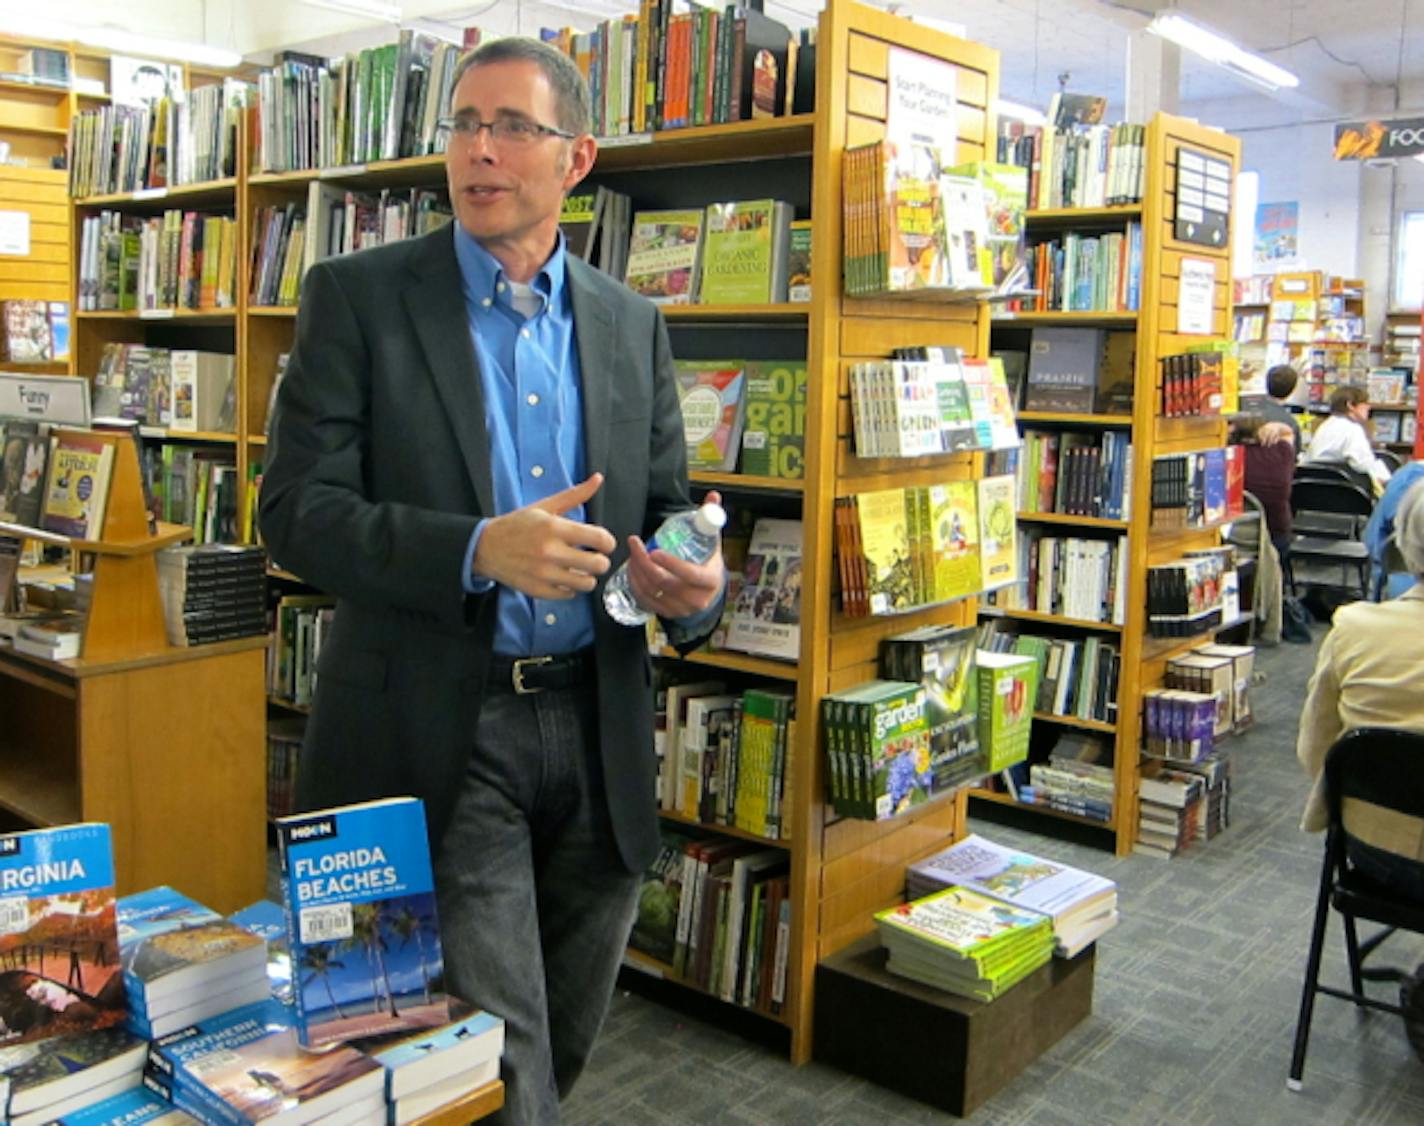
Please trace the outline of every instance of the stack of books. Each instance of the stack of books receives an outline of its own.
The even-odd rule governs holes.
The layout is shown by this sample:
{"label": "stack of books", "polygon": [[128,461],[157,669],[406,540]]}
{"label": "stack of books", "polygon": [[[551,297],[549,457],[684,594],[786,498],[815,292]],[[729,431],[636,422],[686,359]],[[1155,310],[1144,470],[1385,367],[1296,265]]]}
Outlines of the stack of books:
{"label": "stack of books", "polygon": [[1112,880],[1060,863],[1000,845],[973,833],[951,847],[911,865],[907,872],[907,895],[915,900],[957,884],[1023,910],[1041,912],[1051,916],[1057,956],[1071,959],[1118,923],[1117,886]]}
{"label": "stack of books", "polygon": [[83,824],[0,836],[0,887],[7,889],[3,904],[5,971],[0,980],[0,1119],[15,1126],[35,1126],[137,1084],[143,1064],[144,1042],[124,1028],[125,1004],[116,953],[118,945],[111,838],[107,824]]}
{"label": "stack of books", "polygon": [[174,646],[191,646],[265,634],[268,629],[266,598],[266,556],[260,547],[208,543],[196,546],[187,545],[163,549],[158,556],[159,588],[164,607],[169,639]]}
{"label": "stack of books", "polygon": [[1196,839],[1200,817],[1198,808],[1204,797],[1205,788],[1202,776],[1187,770],[1169,769],[1158,764],[1145,764],[1139,786],[1139,828],[1133,852],[1160,858],[1169,858],[1188,848]]}
{"label": "stack of books", "polygon": [[875,914],[881,941],[888,952],[887,971],[948,992],[984,1002],[991,1002],[1052,958],[1055,942],[1051,916],[1018,908],[958,885]]}
{"label": "stack of books", "polygon": [[930,734],[926,714],[924,687],[919,683],[873,680],[856,688],[823,696],[822,707],[833,807],[839,816],[876,820],[889,819],[929,800],[932,792]]}
{"label": "stack of books", "polygon": [[266,947],[262,939],[169,887],[159,887],[121,898],[118,903],[119,948],[130,1030],[148,1039],[164,1036],[193,1022],[266,999],[269,991],[265,972]]}

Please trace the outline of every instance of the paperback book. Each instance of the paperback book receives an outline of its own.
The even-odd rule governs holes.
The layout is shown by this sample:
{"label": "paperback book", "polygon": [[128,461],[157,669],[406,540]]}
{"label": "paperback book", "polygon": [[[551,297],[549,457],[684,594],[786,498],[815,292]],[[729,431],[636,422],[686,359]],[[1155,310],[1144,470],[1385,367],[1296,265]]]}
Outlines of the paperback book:
{"label": "paperback book", "polygon": [[276,822],[289,948],[299,984],[294,991],[294,1023],[302,1043],[309,1048],[382,1032],[438,1026],[449,1020],[428,838],[422,802],[412,798],[395,798],[280,819]]}
{"label": "paperback book", "polygon": [[266,973],[269,990],[275,999],[289,1005],[293,1003],[292,965],[287,940],[285,916],[281,905],[270,900],[261,900],[229,916],[229,921],[243,927],[264,940],[266,947]]}
{"label": "paperback book", "polygon": [[734,608],[727,644],[729,648],[760,655],[794,660],[799,656],[802,568],[802,523],[798,520],[763,518],[756,521],[743,570],[743,585]]}
{"label": "paperback book", "polygon": [[82,1106],[100,1097],[98,1092],[115,1083],[135,1084],[141,1074],[147,1047],[145,1040],[118,1024],[89,1032],[74,1033],[0,1047],[0,1119],[18,1126],[33,1117],[44,1122],[74,1105]]}
{"label": "paperback book", "polygon": [[11,419],[3,422],[3,448],[0,452],[0,520],[36,527],[40,521],[46,464],[48,459],[49,439],[46,426],[35,421]]}
{"label": "paperback book", "polygon": [[350,1046],[333,1044],[324,1052],[309,1051],[299,1043],[291,1009],[269,1000],[203,1020],[150,1044],[144,1082],[148,1088],[205,1122],[234,1126],[267,1122],[309,1122],[344,1109],[369,1103],[374,1110],[384,1104],[384,1070],[378,1062]]}
{"label": "paperback book", "polygon": [[63,431],[53,439],[48,479],[43,507],[42,526],[46,530],[85,540],[99,539],[102,533],[115,447],[103,439],[77,431]]}
{"label": "paperback book", "polygon": [[0,836],[0,951],[5,972],[0,973],[0,1047],[107,1028],[122,1023],[126,1012],[122,977],[118,962],[119,948],[114,889],[115,883],[110,830],[107,824],[86,823]]}
{"label": "paperback book", "polygon": [[675,374],[684,429],[688,469],[694,471],[735,472],[747,406],[747,378],[742,366],[738,361],[680,361],[675,361]]}
{"label": "paperback book", "polygon": [[785,300],[792,206],[785,201],[761,200],[710,204],[706,211],[706,231],[701,272],[699,299],[702,303],[725,305],[767,304]]}
{"label": "paperback book", "polygon": [[746,374],[745,419],[741,437],[741,473],[792,480],[804,477],[807,371],[805,362],[749,361],[744,364]]}
{"label": "paperback book", "polygon": [[[136,1086],[131,1089],[104,1099],[80,1109],[66,1113],[50,1122],[50,1126],[198,1126],[200,1120],[177,1108],[173,1103],[145,1087]],[[147,1047],[139,1042],[141,1059]]]}
{"label": "paperback book", "polygon": [[505,1028],[502,1019],[459,999],[450,998],[451,1022],[435,1028],[359,1039],[351,1045],[376,1060],[386,1070],[386,1097],[392,1103],[456,1075],[464,1073],[490,1061],[498,1062],[504,1048]]}
{"label": "paperback book", "polygon": [[626,285],[635,292],[647,297],[656,304],[687,304],[696,302],[702,242],[704,214],[699,210],[679,211],[647,211],[634,213],[631,241],[628,247]]}

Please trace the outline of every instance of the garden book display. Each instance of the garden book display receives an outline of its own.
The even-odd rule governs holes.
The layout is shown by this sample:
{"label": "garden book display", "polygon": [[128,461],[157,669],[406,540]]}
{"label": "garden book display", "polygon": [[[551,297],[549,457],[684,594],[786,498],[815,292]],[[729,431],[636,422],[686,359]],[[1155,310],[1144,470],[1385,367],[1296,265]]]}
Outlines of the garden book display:
{"label": "garden book display", "polygon": [[907,874],[907,894],[915,899],[957,884],[1018,908],[1045,913],[1052,917],[1057,955],[1071,959],[1118,922],[1116,883],[1100,876],[995,843],[972,833],[949,848],[910,865]]}
{"label": "garden book display", "polygon": [[277,824],[283,899],[292,964],[303,968],[299,987],[294,990],[294,1024],[303,1045],[313,1047],[389,1031],[435,1027],[449,1022],[448,1001],[443,991],[443,963],[423,802],[413,798],[394,798],[278,819]]}
{"label": "garden book display", "polygon": [[119,946],[114,893],[115,880],[110,830],[107,824],[86,823],[0,836],[0,945],[5,971],[0,978],[0,1048],[61,1035],[87,1032],[123,1023],[126,1010],[118,959]]}
{"label": "garden book display", "polygon": [[964,887],[954,886],[925,897],[878,912],[875,916],[882,944],[888,951],[886,970],[918,982],[981,1001],[991,1001],[1052,958],[1054,939],[1049,915],[1013,907]]}

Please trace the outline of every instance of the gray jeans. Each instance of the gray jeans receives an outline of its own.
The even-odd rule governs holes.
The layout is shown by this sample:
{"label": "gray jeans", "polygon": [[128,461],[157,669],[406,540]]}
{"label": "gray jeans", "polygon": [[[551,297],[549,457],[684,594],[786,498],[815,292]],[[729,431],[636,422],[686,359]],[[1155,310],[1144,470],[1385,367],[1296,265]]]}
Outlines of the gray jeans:
{"label": "gray jeans", "polygon": [[611,830],[598,747],[596,689],[587,686],[528,695],[494,690],[483,702],[470,763],[435,871],[448,990],[506,1021],[506,1044],[501,1071],[506,1084],[505,1110],[488,1121],[515,1126],[549,1126],[559,1121],[558,1099],[567,1094],[585,1065],[608,1008],[621,956],[631,929],[640,877],[623,867]]}

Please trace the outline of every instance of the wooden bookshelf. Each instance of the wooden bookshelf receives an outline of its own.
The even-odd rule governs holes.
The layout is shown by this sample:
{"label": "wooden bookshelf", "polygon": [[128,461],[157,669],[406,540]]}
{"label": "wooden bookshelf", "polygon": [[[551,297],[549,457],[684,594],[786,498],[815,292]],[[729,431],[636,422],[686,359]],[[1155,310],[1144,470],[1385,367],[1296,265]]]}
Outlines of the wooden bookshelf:
{"label": "wooden bookshelf", "polygon": [[[1153,457],[1226,444],[1226,421],[1222,418],[1158,418],[1161,386],[1159,357],[1182,352],[1193,343],[1231,338],[1230,238],[1222,249],[1176,240],[1174,227],[1177,157],[1183,146],[1229,163],[1234,173],[1239,163],[1240,142],[1223,133],[1171,115],[1157,114],[1146,129],[1144,198],[1140,206],[1124,209],[1073,209],[1028,215],[1029,226],[1039,222],[1055,229],[1099,228],[1114,215],[1140,219],[1143,230],[1143,256],[1139,311],[1131,313],[1061,313],[1023,314],[993,320],[994,329],[1073,324],[1134,332],[1134,408],[1131,416],[1019,413],[1019,422],[1027,427],[1047,423],[1066,428],[1101,426],[1130,427],[1132,448],[1131,521],[1118,522],[1034,513],[1020,514],[1021,523],[1050,525],[1066,534],[1074,527],[1093,532],[1119,531],[1128,555],[1126,621],[1119,625],[1079,621],[1025,610],[986,608],[982,615],[1050,626],[1059,634],[1105,632],[1117,634],[1121,665],[1115,725],[1036,712],[1035,721],[1099,732],[1113,737],[1115,794],[1111,821],[1106,823],[1016,801],[1004,794],[976,790],[975,799],[1012,805],[1051,819],[1077,821],[1110,831],[1118,855],[1130,853],[1137,831],[1137,804],[1142,691],[1162,682],[1167,659],[1214,637],[1215,632],[1192,638],[1159,639],[1146,637],[1146,569],[1179,557],[1185,550],[1218,544],[1223,523],[1195,529],[1149,528]],[[1178,287],[1183,257],[1210,260],[1216,269],[1211,336],[1185,336],[1178,333]]]}

